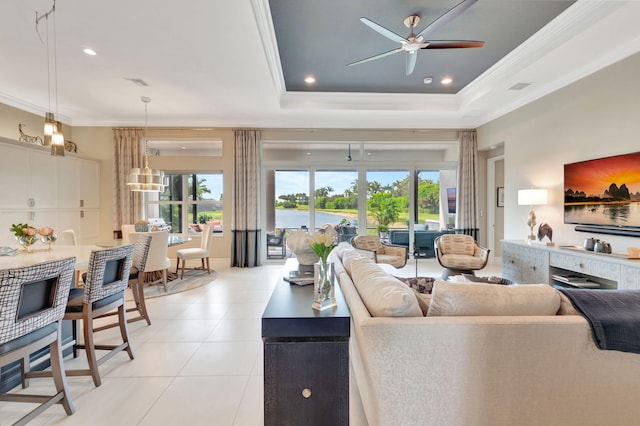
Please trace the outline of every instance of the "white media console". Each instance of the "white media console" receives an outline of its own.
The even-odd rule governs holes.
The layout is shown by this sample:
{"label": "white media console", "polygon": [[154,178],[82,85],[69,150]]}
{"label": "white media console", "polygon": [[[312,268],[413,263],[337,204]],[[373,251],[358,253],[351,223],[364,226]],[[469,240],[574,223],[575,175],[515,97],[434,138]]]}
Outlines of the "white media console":
{"label": "white media console", "polygon": [[630,259],[625,255],[617,253],[610,254],[589,252],[578,246],[551,246],[523,241],[502,240],[502,277],[518,283],[546,283],[552,285],[567,286],[581,288],[620,289],[640,289],[640,259]]}

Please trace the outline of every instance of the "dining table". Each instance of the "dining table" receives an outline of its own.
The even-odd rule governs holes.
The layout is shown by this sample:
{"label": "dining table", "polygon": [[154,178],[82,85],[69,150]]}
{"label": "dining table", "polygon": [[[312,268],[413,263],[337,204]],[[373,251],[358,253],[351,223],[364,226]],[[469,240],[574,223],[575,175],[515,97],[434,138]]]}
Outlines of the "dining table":
{"label": "dining table", "polygon": [[[170,247],[178,245],[183,244],[191,240],[191,237],[187,237],[180,235],[174,235],[170,234],[168,238],[168,247]],[[110,240],[103,240],[96,243],[97,246],[105,248],[119,246],[123,244],[124,239],[114,239]]]}

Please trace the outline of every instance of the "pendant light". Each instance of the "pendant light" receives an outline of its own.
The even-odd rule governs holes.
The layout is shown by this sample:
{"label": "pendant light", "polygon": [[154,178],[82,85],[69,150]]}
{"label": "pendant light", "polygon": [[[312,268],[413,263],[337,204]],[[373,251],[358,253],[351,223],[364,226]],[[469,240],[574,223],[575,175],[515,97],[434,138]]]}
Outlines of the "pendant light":
{"label": "pendant light", "polygon": [[46,22],[46,31],[47,75],[47,80],[49,111],[45,113],[43,146],[51,146],[51,155],[58,156],[65,156],[64,141],[64,137],[62,131],[62,124],[55,120],[55,116],[51,110],[51,77],[49,32],[48,20],[49,16],[53,16],[53,72],[56,112],[58,103],[57,90],[57,46],[56,39],[55,0],[53,0],[52,8],[40,17],[36,11],[36,31],[41,41],[43,41],[38,30],[38,24],[44,18]]}
{"label": "pendant light", "polygon": [[143,134],[145,148],[144,161],[144,168],[132,168],[128,178],[127,184],[131,191],[148,192],[162,192],[168,184],[165,179],[164,172],[160,170],[150,169],[148,165],[148,144],[146,135],[148,120],[148,112],[147,107],[151,99],[147,97],[141,97],[141,101],[145,104],[145,119],[144,136]]}

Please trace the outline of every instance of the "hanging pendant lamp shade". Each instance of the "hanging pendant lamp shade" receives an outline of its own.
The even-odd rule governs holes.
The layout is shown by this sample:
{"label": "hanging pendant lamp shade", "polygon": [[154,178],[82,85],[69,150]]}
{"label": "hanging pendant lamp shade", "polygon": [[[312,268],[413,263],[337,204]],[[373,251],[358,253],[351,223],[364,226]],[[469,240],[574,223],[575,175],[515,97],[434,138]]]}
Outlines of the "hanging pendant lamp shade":
{"label": "hanging pendant lamp shade", "polygon": [[43,134],[44,132],[43,146],[51,146],[51,155],[56,156],[65,156],[64,141],[64,137],[62,131],[62,124],[55,120],[55,116],[51,110],[51,96],[52,92],[51,85],[52,80],[51,75],[51,67],[50,60],[51,56],[49,40],[49,16],[53,16],[53,76],[55,96],[56,112],[57,114],[57,105],[58,101],[57,92],[57,60],[55,16],[56,7],[55,0],[53,0],[52,8],[47,12],[41,15],[36,12],[36,31],[41,41],[43,41],[38,26],[41,20],[45,18],[46,24],[46,43],[47,65],[47,82],[49,101],[49,112],[45,113],[44,127]]}
{"label": "hanging pendant lamp shade", "polygon": [[56,156],[65,156],[64,141],[64,137],[62,131],[62,123],[58,121],[55,121],[55,125],[51,139],[51,155]]}
{"label": "hanging pendant lamp shade", "polygon": [[163,171],[149,168],[148,163],[148,148],[146,135],[146,131],[148,119],[147,114],[147,106],[151,99],[147,97],[142,97],[141,99],[145,104],[145,118],[144,141],[145,147],[144,164],[144,168],[132,168],[128,177],[127,185],[128,185],[131,191],[148,192],[162,192],[168,184]]}
{"label": "hanging pendant lamp shade", "polygon": [[54,132],[55,124],[54,114],[48,111],[45,115],[44,132],[44,137],[43,146],[50,146],[52,142],[52,137]]}

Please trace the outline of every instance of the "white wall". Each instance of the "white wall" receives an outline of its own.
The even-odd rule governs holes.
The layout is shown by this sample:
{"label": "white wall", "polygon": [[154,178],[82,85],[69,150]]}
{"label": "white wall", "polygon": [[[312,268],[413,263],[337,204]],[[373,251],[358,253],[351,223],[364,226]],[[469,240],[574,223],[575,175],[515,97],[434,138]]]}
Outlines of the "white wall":
{"label": "white wall", "polygon": [[[539,223],[547,222],[553,227],[555,243],[581,245],[583,240],[592,234],[574,231],[574,225],[564,225],[563,220],[563,164],[614,155],[640,151],[640,53],[635,55],[485,125],[478,129],[479,149],[485,149],[504,140],[505,158],[505,239],[524,239],[528,232],[526,222],[529,206],[517,206],[517,189],[544,188],[549,190],[549,205],[535,208]],[[600,234],[595,237],[611,242],[614,251],[625,252],[628,246],[640,246],[640,239]]]}

